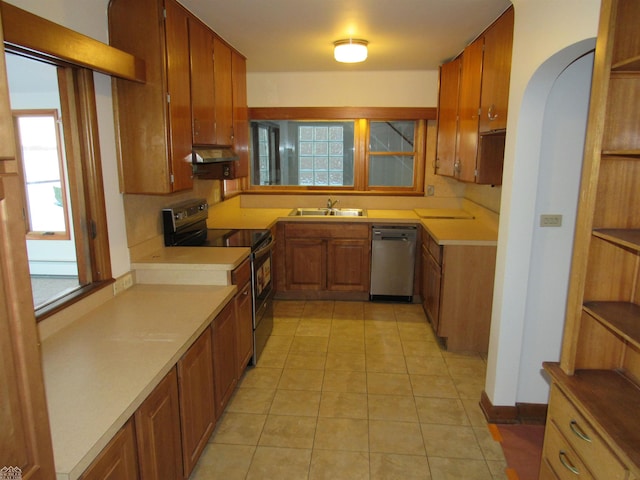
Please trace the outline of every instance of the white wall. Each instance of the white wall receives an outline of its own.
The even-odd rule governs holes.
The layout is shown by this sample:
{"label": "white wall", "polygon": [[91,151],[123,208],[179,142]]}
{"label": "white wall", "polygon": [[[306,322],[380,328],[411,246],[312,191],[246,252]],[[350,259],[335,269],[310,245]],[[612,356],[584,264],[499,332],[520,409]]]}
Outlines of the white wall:
{"label": "white wall", "polygon": [[[548,381],[540,374],[540,367],[543,361],[559,361],[564,322],[576,215],[576,211],[582,163],[593,61],[593,52],[577,60],[561,73],[551,90],[544,115],[531,254],[530,258],[531,266],[527,291],[517,399],[529,403],[546,403],[548,396]],[[547,213],[559,214],[563,216],[561,228],[542,228],[539,224],[540,215]]]}
{"label": "white wall", "polygon": [[247,94],[249,107],[294,107],[298,106],[313,107],[350,106],[373,107],[437,107],[438,70],[430,71],[366,72],[313,72],[247,73]]}
{"label": "white wall", "polygon": [[[525,323],[526,317],[531,322],[539,321],[526,299],[543,299],[543,288],[566,290],[566,278],[551,279],[549,284],[539,285],[533,265],[539,258],[531,259],[534,252],[537,258],[540,238],[535,236],[539,183],[548,182],[551,177],[541,170],[543,127],[544,117],[549,95],[556,80],[563,70],[577,58],[591,49],[596,35],[600,4],[600,0],[514,0],[515,14],[514,40],[505,159],[501,203],[501,213],[487,376],[485,389],[493,404],[511,406],[518,402],[533,403],[546,400],[546,390],[532,392],[527,389],[518,390],[519,385],[528,385],[533,381],[539,389],[540,363],[537,358],[546,353],[538,337],[549,338],[557,335],[558,327],[548,332],[542,324],[534,338],[524,338],[532,332]],[[563,254],[570,255],[570,249]]]}
{"label": "white wall", "polygon": [[[100,74],[94,74],[98,114],[98,121],[105,193],[105,199],[107,212],[112,271],[114,278],[130,270],[129,252],[127,246],[123,199],[119,191],[114,127],[114,123],[110,77]],[[9,0],[16,6],[108,44],[107,4],[109,0],[51,0],[44,2],[40,0]]]}

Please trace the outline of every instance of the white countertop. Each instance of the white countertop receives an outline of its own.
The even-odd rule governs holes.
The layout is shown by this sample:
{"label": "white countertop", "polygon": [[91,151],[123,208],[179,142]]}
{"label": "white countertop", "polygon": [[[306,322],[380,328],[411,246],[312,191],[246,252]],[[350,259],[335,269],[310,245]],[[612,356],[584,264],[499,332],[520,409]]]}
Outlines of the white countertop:
{"label": "white countertop", "polygon": [[105,303],[42,342],[42,355],[44,376],[56,469],[58,479],[74,479],[78,478],[194,341],[238,290],[234,286],[135,285],[129,289]]}

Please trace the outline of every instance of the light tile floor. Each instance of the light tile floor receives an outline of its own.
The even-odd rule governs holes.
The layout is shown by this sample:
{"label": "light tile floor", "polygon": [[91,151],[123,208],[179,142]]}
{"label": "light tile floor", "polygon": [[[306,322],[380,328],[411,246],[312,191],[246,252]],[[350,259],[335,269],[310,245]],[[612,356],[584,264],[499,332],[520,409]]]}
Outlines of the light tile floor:
{"label": "light tile floor", "polygon": [[484,385],[486,362],[481,356],[448,353],[439,346],[420,305],[361,302],[306,301],[276,301],[273,333],[257,366],[248,369],[216,428],[191,478],[197,480],[217,479],[340,480],[374,479],[485,480],[506,479],[506,463],[499,443],[493,440],[478,404]]}

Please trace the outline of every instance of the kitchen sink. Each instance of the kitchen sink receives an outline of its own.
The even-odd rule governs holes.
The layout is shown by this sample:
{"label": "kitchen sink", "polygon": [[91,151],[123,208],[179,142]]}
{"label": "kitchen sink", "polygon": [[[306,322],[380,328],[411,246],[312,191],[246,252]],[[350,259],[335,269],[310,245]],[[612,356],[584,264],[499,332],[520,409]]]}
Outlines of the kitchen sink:
{"label": "kitchen sink", "polygon": [[359,217],[366,216],[366,209],[350,208],[294,208],[288,216],[338,216]]}

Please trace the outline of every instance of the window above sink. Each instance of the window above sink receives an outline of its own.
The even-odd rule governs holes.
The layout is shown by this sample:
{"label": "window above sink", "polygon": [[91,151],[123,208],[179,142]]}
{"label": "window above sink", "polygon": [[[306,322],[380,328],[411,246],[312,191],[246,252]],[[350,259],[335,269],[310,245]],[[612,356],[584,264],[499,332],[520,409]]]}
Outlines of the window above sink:
{"label": "window above sink", "polygon": [[[251,123],[251,191],[287,191],[339,191],[423,194],[426,140],[426,121],[436,117],[430,108],[369,108],[360,110],[356,108],[256,108],[250,109]],[[355,213],[342,209],[336,216],[362,216],[362,212]],[[308,215],[320,216],[324,213],[315,212]]]}

